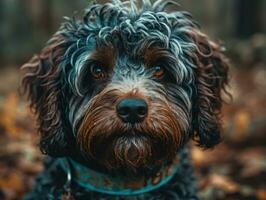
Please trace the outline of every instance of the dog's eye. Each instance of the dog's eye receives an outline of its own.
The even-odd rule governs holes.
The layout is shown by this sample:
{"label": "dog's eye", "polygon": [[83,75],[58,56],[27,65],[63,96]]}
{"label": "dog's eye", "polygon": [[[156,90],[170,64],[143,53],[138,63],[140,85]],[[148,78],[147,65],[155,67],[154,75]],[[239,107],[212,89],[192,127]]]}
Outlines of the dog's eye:
{"label": "dog's eye", "polygon": [[107,75],[105,68],[98,64],[95,64],[91,66],[91,73],[94,79],[105,79]]}
{"label": "dog's eye", "polygon": [[153,67],[153,75],[154,77],[159,79],[163,78],[164,74],[165,74],[165,70],[164,67],[163,67],[159,65],[155,65],[157,66]]}

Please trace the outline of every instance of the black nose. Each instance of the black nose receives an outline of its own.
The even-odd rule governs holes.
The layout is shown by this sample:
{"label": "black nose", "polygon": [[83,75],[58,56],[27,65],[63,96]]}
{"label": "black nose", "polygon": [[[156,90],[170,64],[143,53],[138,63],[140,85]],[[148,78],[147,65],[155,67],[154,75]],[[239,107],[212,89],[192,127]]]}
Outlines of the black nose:
{"label": "black nose", "polygon": [[122,121],[126,123],[132,123],[130,124],[142,122],[145,118],[147,114],[148,110],[148,106],[146,102],[144,100],[136,98],[128,98],[121,100],[116,107],[118,116],[119,116]]}

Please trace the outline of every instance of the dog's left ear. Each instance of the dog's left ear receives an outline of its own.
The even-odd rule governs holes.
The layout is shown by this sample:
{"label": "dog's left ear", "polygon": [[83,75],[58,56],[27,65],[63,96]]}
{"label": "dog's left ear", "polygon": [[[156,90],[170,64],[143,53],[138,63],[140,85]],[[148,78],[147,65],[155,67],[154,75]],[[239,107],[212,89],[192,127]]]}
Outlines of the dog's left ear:
{"label": "dog's left ear", "polygon": [[228,61],[224,55],[223,55],[221,47],[217,44],[213,42],[205,35],[199,31],[196,30],[192,32],[190,37],[193,39],[197,47],[196,53],[193,57],[195,66],[196,64],[195,73],[195,91],[193,99],[193,139],[197,141],[199,145],[204,148],[210,148],[219,143],[221,139],[220,133],[221,125],[221,109],[223,101],[222,97],[222,93],[228,94],[225,88],[228,82]]}
{"label": "dog's left ear", "polygon": [[30,61],[23,66],[24,75],[22,81],[22,93],[26,94],[30,103],[31,108],[33,108],[38,121],[38,130],[41,136],[40,147],[42,152],[54,156],[59,156],[64,155],[67,146],[66,141],[65,124],[63,118],[64,103],[62,102],[63,96],[62,92],[61,73],[60,62],[65,50],[65,44],[62,36],[58,34],[55,34],[43,50],[39,54],[34,56]]}

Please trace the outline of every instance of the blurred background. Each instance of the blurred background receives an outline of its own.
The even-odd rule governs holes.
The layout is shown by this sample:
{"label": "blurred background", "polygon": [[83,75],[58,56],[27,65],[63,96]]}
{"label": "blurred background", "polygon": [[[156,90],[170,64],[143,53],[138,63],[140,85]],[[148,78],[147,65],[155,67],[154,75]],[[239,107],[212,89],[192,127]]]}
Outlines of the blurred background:
{"label": "blurred background", "polygon": [[[233,101],[224,106],[224,142],[213,150],[203,151],[195,147],[192,148],[192,158],[198,178],[201,199],[212,200],[216,199],[227,200],[266,200],[266,85],[266,1],[260,0],[177,0],[180,4],[180,10],[186,10],[191,12],[196,20],[201,24],[203,31],[216,41],[221,41],[227,49],[226,55],[231,59],[231,81],[229,89],[233,97]],[[24,193],[30,190],[35,176],[42,168],[42,156],[37,148],[38,138],[35,128],[34,118],[31,114],[24,99],[17,94],[20,78],[19,67],[31,58],[34,53],[38,53],[46,42],[57,29],[65,16],[82,16],[83,11],[90,1],[87,0],[0,0],[0,131],[0,199],[9,200],[21,199]]]}

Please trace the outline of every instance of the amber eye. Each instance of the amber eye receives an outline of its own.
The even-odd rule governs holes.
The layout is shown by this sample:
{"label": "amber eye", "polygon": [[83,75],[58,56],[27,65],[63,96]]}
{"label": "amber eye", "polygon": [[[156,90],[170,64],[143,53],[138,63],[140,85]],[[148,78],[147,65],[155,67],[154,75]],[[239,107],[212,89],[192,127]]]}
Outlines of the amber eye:
{"label": "amber eye", "polygon": [[106,70],[102,66],[98,64],[95,64],[91,66],[91,73],[94,79],[105,79],[107,75]]}
{"label": "amber eye", "polygon": [[154,71],[153,69],[153,75],[154,77],[159,79],[163,77],[165,73],[165,69],[161,66],[159,65],[155,65],[157,66],[153,67]]}

